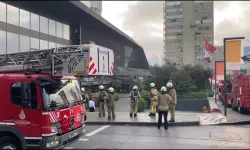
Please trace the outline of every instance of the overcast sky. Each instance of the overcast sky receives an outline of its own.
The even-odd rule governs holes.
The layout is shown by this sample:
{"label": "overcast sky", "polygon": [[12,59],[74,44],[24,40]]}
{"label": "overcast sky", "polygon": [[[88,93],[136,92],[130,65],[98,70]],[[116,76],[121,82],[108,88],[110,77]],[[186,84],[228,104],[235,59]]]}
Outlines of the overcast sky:
{"label": "overcast sky", "polygon": [[[103,1],[103,9],[102,16],[114,25],[130,36],[139,43],[143,46],[144,50],[149,61],[149,63],[153,64],[157,63],[161,64],[163,62],[158,62],[158,60],[162,60],[163,50],[163,7],[164,1]],[[250,27],[249,29],[250,17],[250,1],[214,1],[215,21],[215,45],[222,45],[222,41],[224,37],[241,36],[246,36],[249,40],[250,34]]]}

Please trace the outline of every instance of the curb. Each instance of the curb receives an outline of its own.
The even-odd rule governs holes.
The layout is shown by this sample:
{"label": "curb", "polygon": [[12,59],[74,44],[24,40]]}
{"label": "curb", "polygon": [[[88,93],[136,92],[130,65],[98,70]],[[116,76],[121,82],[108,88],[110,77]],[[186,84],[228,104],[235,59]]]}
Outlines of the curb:
{"label": "curb", "polygon": [[250,123],[250,121],[243,121],[239,122],[235,122],[227,123],[216,124],[219,125],[223,126],[230,125],[249,125]]}
{"label": "curb", "polygon": [[[88,121],[87,120],[86,125],[123,125],[138,126],[157,126],[157,122],[111,122],[113,121],[107,122],[109,121],[104,122],[92,121]],[[172,126],[197,126],[201,125],[199,123],[199,121],[191,121],[189,122],[180,122],[170,123],[167,125]]]}

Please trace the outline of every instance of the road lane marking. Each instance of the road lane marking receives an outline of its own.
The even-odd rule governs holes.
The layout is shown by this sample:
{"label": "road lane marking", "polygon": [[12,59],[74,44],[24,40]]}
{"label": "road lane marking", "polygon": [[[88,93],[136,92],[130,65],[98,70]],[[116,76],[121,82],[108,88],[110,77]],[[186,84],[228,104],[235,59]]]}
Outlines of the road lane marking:
{"label": "road lane marking", "polygon": [[86,134],[85,136],[92,136],[105,129],[111,126],[109,125],[105,125],[91,132]]}
{"label": "road lane marking", "polygon": [[85,139],[81,138],[81,139],[78,140],[80,141],[88,141],[90,139]]}
{"label": "road lane marking", "polygon": [[74,149],[74,147],[64,147],[66,148],[62,148],[65,149]]}

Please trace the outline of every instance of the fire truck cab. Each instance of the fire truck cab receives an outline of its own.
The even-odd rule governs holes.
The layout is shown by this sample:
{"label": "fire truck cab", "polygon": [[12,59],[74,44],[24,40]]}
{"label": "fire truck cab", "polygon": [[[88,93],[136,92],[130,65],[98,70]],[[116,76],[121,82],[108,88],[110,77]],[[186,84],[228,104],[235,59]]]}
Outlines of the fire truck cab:
{"label": "fire truck cab", "polygon": [[[0,149],[60,149],[76,141],[86,133],[86,112],[84,102],[81,95],[80,86],[76,77],[70,76],[70,70],[65,73],[62,71],[66,68],[61,65],[68,62],[67,60],[77,57],[76,52],[81,56],[83,52],[81,48],[75,46],[66,50],[62,48],[56,49],[41,50],[10,54],[0,55],[0,93],[1,97],[0,104]],[[74,67],[72,68],[68,65],[68,69],[74,71]],[[59,63],[59,59],[55,59],[60,58],[64,63]]]}

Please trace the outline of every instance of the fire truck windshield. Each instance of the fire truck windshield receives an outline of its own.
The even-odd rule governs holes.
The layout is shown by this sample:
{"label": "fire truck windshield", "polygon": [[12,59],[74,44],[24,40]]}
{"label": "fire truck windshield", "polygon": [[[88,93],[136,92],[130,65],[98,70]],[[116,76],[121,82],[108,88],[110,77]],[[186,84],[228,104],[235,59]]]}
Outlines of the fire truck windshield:
{"label": "fire truck windshield", "polygon": [[71,106],[72,105],[77,105],[77,104],[82,102],[82,98],[81,94],[80,87],[77,80],[61,79],[59,80],[54,80],[52,81],[56,81],[57,85],[55,86],[49,85],[43,86],[41,87],[44,106],[45,109],[52,108],[56,108],[63,109]]}

